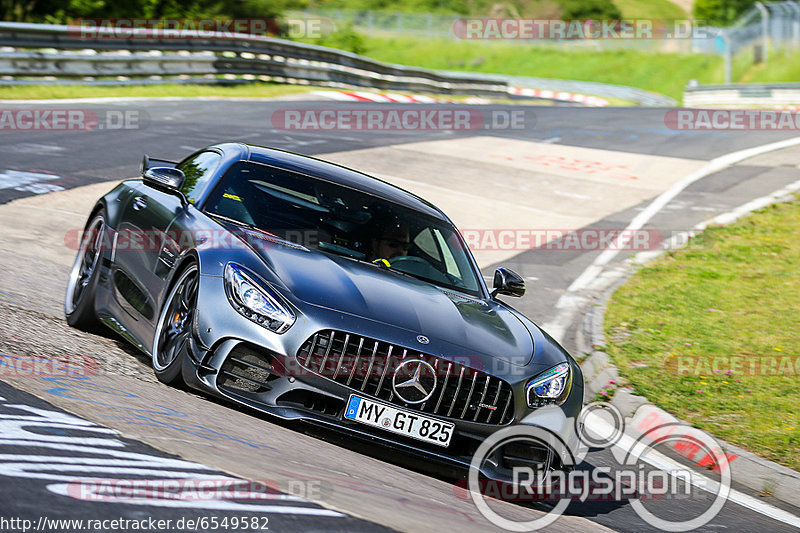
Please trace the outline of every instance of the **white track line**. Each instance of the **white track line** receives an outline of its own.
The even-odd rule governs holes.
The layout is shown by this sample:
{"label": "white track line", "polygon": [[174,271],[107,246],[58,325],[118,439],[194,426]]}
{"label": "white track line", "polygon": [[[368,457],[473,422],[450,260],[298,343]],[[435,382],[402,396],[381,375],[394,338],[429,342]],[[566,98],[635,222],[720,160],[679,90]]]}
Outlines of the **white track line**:
{"label": "white track line", "polygon": [[[752,510],[775,520],[789,524],[796,527],[800,527],[800,518],[788,512],[768,504],[759,499],[731,488],[727,500]],[[684,465],[654,450],[639,457],[643,461],[667,473],[683,470],[687,469]],[[692,470],[691,484],[712,494],[717,494],[719,483]],[[591,424],[594,428],[598,428],[598,434],[613,434],[615,430],[614,426],[598,414],[590,413],[587,417],[587,423],[592,420]],[[630,435],[624,434],[615,445],[626,453],[634,448],[636,441]]]}
{"label": "white track line", "polygon": [[594,288],[596,283],[605,281],[601,276],[606,265],[617,256],[621,248],[625,246],[635,231],[642,228],[647,222],[687,187],[705,177],[742,161],[761,154],[793,146],[800,145],[800,137],[781,141],[734,152],[715,158],[699,169],[693,172],[654,199],[643,211],[638,214],[613,242],[609,249],[602,252],[572,283],[556,304],[557,314],[554,319],[543,325],[544,329],[553,337],[561,341],[567,329],[586,300],[578,294],[581,290]]}
{"label": "white track line", "polygon": [[730,211],[716,216],[699,223],[690,230],[676,234],[660,249],[637,253],[633,262],[643,264],[663,254],[666,250],[677,249],[690,238],[712,225],[727,225],[752,212],[760,209],[779,201],[787,196],[800,190],[800,179],[768,195],[753,200],[741,205]]}

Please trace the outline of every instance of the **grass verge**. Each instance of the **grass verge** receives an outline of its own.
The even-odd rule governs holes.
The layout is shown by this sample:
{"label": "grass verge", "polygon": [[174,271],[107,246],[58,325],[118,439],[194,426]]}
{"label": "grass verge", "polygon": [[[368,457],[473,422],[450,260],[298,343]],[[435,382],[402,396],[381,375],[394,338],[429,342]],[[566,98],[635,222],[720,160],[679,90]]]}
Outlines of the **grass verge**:
{"label": "grass verge", "polygon": [[0,86],[0,99],[48,99],[114,97],[217,97],[240,98],[258,98],[273,97],[304,92],[312,89],[308,86],[262,83],[254,83],[229,86],[170,84],[160,85],[120,86],[47,85],[43,86]]}
{"label": "grass verge", "polygon": [[715,436],[794,469],[800,469],[800,294],[800,195],[792,202],[770,206],[728,227],[712,227],[690,241],[688,248],[670,254],[641,270],[613,294],[608,303],[605,319],[607,350],[623,376],[636,391],[660,407]]}
{"label": "grass verge", "polygon": [[613,0],[613,2],[622,14],[622,18],[638,18],[661,19],[683,19],[687,18],[687,14],[685,10],[676,4],[668,0]]}
{"label": "grass verge", "polygon": [[[631,86],[667,95],[680,101],[686,84],[693,79],[702,84],[724,83],[722,57],[709,55],[654,53],[632,50],[597,51],[593,50],[573,51],[545,47],[465,41],[416,39],[403,37],[384,38],[367,37],[368,56],[387,62],[436,69],[479,72],[597,82]],[[309,86],[266,83],[253,83],[231,86],[193,85],[176,84],[132,86],[0,86],[0,99],[51,99],[93,97],[198,97],[265,98],[305,92],[314,88]],[[771,55],[770,64],[751,66],[749,52],[734,57],[733,73],[735,82],[774,82],[800,79],[800,63],[797,56],[777,51]],[[628,101],[606,98],[613,105],[631,105]],[[436,49],[438,54],[431,54],[430,49]]]}
{"label": "grass verge", "polygon": [[696,54],[663,54],[632,50],[597,51],[593,50],[575,51],[519,44],[488,43],[446,40],[429,40],[400,37],[392,38],[371,38],[366,38],[367,55],[383,61],[429,68],[599,82],[631,86],[664,94],[680,101],[687,82],[693,78],[702,84],[721,83],[725,80],[722,57]]}
{"label": "grass verge", "polygon": [[760,63],[749,67],[738,81],[743,83],[748,82],[774,83],[775,82],[797,82],[800,78],[800,64],[797,53],[793,54],[784,50],[770,50],[769,63]]}

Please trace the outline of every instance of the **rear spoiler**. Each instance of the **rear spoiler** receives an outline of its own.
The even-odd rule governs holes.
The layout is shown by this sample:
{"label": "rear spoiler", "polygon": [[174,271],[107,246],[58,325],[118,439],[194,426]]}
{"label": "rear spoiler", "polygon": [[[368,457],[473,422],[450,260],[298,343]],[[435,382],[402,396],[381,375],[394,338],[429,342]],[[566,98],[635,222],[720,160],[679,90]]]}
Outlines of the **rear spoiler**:
{"label": "rear spoiler", "polygon": [[143,174],[147,170],[151,168],[160,167],[165,167],[174,168],[177,164],[177,162],[153,158],[151,158],[147,155],[144,155],[142,161],[140,170]]}

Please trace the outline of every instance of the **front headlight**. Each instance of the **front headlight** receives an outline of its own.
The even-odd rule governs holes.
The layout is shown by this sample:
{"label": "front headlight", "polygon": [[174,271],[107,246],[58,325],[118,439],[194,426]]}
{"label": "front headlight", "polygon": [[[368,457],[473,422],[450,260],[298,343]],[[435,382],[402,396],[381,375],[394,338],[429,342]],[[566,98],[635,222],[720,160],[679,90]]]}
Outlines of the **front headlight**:
{"label": "front headlight", "polygon": [[526,387],[526,392],[527,402],[530,407],[540,407],[545,405],[560,404],[564,402],[569,394],[569,390],[571,386],[571,371],[569,363],[565,362],[550,369],[533,379]]}
{"label": "front headlight", "polygon": [[226,292],[232,306],[241,314],[254,322],[267,328],[277,333],[283,333],[292,326],[296,319],[295,315],[287,305],[282,303],[280,298],[262,284],[254,282],[254,276],[238,264],[228,263],[225,267],[224,275]]}

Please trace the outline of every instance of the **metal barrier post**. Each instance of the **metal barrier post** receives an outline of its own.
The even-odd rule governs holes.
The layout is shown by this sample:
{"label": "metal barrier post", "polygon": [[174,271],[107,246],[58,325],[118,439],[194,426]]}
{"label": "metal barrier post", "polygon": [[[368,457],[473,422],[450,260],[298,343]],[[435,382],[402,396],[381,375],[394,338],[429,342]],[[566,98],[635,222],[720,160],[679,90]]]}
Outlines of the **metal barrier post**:
{"label": "metal barrier post", "polygon": [[788,0],[786,3],[788,7],[792,8],[793,14],[791,18],[792,30],[792,47],[796,48],[800,47],[800,4],[793,0]]}
{"label": "metal barrier post", "polygon": [[727,30],[722,28],[719,34],[725,46],[724,59],[725,81],[726,84],[730,84],[732,80],[732,53],[733,55],[731,40]]}
{"label": "metal barrier post", "polygon": [[762,18],[762,30],[763,50],[763,54],[764,64],[768,63],[769,52],[768,49],[768,44],[769,20],[770,16],[769,11],[762,2],[756,2],[755,7],[760,11]]}

